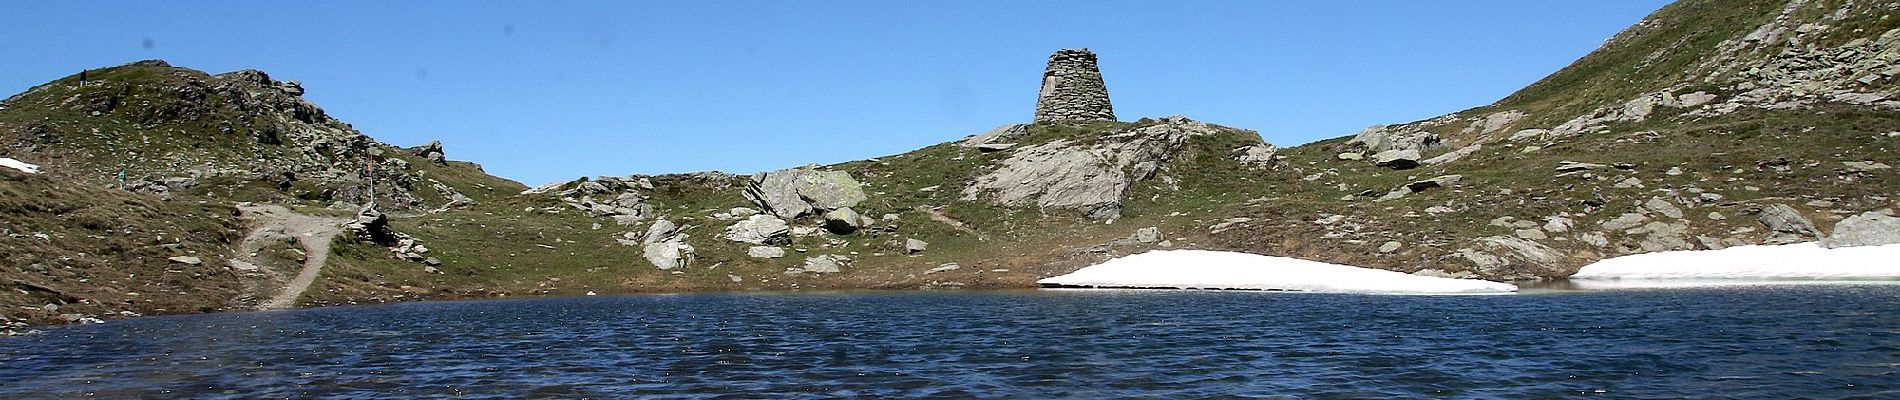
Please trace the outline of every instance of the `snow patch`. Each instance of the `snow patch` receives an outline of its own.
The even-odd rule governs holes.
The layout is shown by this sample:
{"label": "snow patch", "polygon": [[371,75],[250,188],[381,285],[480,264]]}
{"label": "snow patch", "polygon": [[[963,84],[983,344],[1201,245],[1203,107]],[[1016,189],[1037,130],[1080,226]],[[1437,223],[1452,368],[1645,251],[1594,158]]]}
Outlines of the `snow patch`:
{"label": "snow patch", "polygon": [[1573,282],[1595,280],[1721,280],[1769,280],[1782,279],[1805,280],[1877,280],[1900,279],[1900,244],[1837,248],[1829,249],[1814,241],[1782,245],[1735,246],[1719,250],[1685,251],[1667,251],[1610,258],[1585,266],[1570,278]]}
{"label": "snow patch", "polygon": [[1043,286],[1117,288],[1229,289],[1295,291],[1341,293],[1425,294],[1511,293],[1517,290],[1515,285],[1489,281],[1432,277],[1298,259],[1231,252],[1195,250],[1163,250],[1121,257],[1067,274],[1037,281]]}
{"label": "snow patch", "polygon": [[40,166],[24,162],[11,158],[6,158],[0,157],[0,167],[5,167],[15,169],[27,173],[39,173]]}

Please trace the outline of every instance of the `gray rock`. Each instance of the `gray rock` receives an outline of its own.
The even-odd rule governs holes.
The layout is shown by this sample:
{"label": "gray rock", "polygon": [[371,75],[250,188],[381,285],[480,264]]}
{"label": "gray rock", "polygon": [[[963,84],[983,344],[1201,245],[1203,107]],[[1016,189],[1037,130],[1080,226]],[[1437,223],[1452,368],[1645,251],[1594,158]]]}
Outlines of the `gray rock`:
{"label": "gray rock", "polygon": [[1017,145],[1014,143],[984,143],[975,147],[981,152],[997,152],[1011,149]]}
{"label": "gray rock", "polygon": [[669,270],[689,266],[693,257],[694,248],[680,241],[674,240],[648,244],[644,246],[643,256],[651,263],[661,270]]}
{"label": "gray rock", "polygon": [[1678,207],[1672,203],[1659,197],[1652,197],[1644,203],[1644,207],[1652,211],[1656,212],[1673,219],[1679,219],[1683,217],[1683,211]]}
{"label": "gray rock", "polygon": [[1569,161],[1561,161],[1556,168],[1556,171],[1561,172],[1572,172],[1590,170],[1600,169],[1608,167],[1608,166],[1601,164],[1588,163]]}
{"label": "gray rock", "polygon": [[1385,167],[1400,170],[1415,168],[1421,165],[1419,161],[1420,157],[1419,151],[1407,149],[1408,150],[1390,150],[1377,153],[1373,155],[1372,160],[1376,166]]}
{"label": "gray rock", "polygon": [[1415,152],[1422,152],[1437,147],[1442,143],[1438,135],[1426,130],[1420,125],[1376,125],[1367,128],[1354,136],[1348,143],[1361,146],[1374,153],[1396,150],[1403,150]]}
{"label": "gray rock", "polygon": [[1892,167],[1884,163],[1867,161],[1850,161],[1848,162],[1843,162],[1844,167],[1849,171],[1856,172],[1872,172],[1882,170],[1891,169]]}
{"label": "gray rock", "polygon": [[760,245],[790,245],[791,228],[784,220],[772,215],[764,214],[752,216],[728,226],[721,237],[732,241]]}
{"label": "gray rock", "polygon": [[1727,219],[1725,216],[1719,212],[1710,212],[1707,216],[1708,219],[1718,221]]}
{"label": "gray rock", "polygon": [[1514,231],[1514,235],[1519,238],[1529,240],[1541,240],[1548,239],[1548,237],[1544,231],[1534,228],[1528,229],[1519,229]]}
{"label": "gray rock", "polygon": [[1688,225],[1680,222],[1668,223],[1658,221],[1645,224],[1640,230],[1648,234],[1636,244],[1645,252],[1651,252],[1694,249],[1695,245],[1687,240]]}
{"label": "gray rock", "polygon": [[1882,245],[1900,243],[1900,220],[1890,208],[1858,214],[1836,223],[1832,233],[1822,242],[1827,248]]}
{"label": "gray rock", "polygon": [[1543,230],[1555,233],[1561,233],[1566,232],[1574,225],[1574,221],[1569,218],[1562,216],[1552,216],[1546,218],[1546,222],[1542,227]]}
{"label": "gray rock", "polygon": [[1402,243],[1397,241],[1388,241],[1379,246],[1376,250],[1380,253],[1390,253],[1394,252],[1398,250],[1402,247]]}
{"label": "gray rock", "polygon": [[175,256],[168,258],[169,262],[191,265],[202,265],[202,258],[191,256]]}
{"label": "gray rock", "polygon": [[1244,165],[1257,168],[1270,166],[1274,162],[1277,151],[1277,147],[1266,143],[1260,143],[1236,149],[1237,155],[1235,159]]}
{"label": "gray rock", "polygon": [[861,227],[863,217],[849,207],[841,208],[825,213],[824,218],[823,227],[828,231],[834,234],[841,235],[847,235],[855,232]]}
{"label": "gray rock", "polygon": [[907,238],[905,242],[905,253],[912,254],[920,253],[928,249],[928,243],[922,240],[911,238]]}
{"label": "gray rock", "polygon": [[1483,146],[1474,144],[1421,161],[1424,165],[1438,165],[1450,163],[1466,157],[1482,149]]}
{"label": "gray rock", "polygon": [[978,135],[974,135],[959,142],[959,145],[965,147],[980,147],[987,144],[1008,142],[1023,135],[1027,134],[1028,125],[1024,124],[1007,124],[990,130]]}
{"label": "gray rock", "polygon": [[1134,236],[1135,241],[1141,243],[1155,243],[1161,240],[1161,235],[1159,229],[1156,227],[1146,227],[1137,230]]}
{"label": "gray rock", "polygon": [[930,274],[946,272],[952,271],[960,269],[960,265],[953,263],[946,263],[931,269],[925,272],[926,274]]}
{"label": "gray rock", "polygon": [[793,219],[819,211],[855,206],[867,199],[861,185],[846,172],[838,171],[820,171],[803,167],[756,174],[744,192],[746,197],[767,211],[784,219]]}
{"label": "gray rock", "polygon": [[1536,242],[1515,237],[1503,236],[1492,236],[1475,239],[1471,242],[1476,248],[1462,248],[1454,255],[1468,261],[1483,278],[1498,280],[1514,280],[1535,279],[1562,275],[1560,263],[1565,256],[1554,249]]}
{"label": "gray rock", "polygon": [[1770,230],[1769,236],[1762,243],[1773,245],[1786,244],[1810,241],[1820,237],[1819,231],[1810,220],[1789,206],[1782,204],[1773,204],[1763,208],[1757,217],[1757,221]]}
{"label": "gray rock", "polygon": [[847,257],[839,255],[815,255],[807,258],[800,270],[804,272],[819,273],[837,273],[841,272],[841,267],[851,259]]}
{"label": "gray rock", "polygon": [[1219,133],[1219,128],[1183,117],[1164,117],[1159,124],[1132,128],[1122,132],[1109,134],[1087,143],[1063,139],[1013,149],[1006,158],[995,163],[996,168],[978,176],[961,192],[964,200],[988,199],[994,203],[1007,206],[1033,206],[1044,209],[1063,209],[1076,211],[1091,219],[1106,220],[1120,216],[1121,204],[1133,184],[1153,177],[1169,163],[1189,138]]}
{"label": "gray rock", "polygon": [[1624,213],[1615,218],[1601,223],[1601,227],[1608,230],[1617,231],[1621,231],[1626,230],[1640,226],[1649,219],[1648,217],[1640,213]]}
{"label": "gray rock", "polygon": [[785,249],[775,246],[753,246],[748,248],[747,253],[749,257],[756,258],[780,258],[785,256]]}
{"label": "gray rock", "polygon": [[1677,96],[1678,105],[1682,107],[1694,107],[1706,104],[1716,99],[1716,95],[1700,91],[1698,91]]}
{"label": "gray rock", "polygon": [[661,242],[668,241],[674,238],[678,232],[678,226],[669,220],[663,219],[658,219],[651,224],[645,236],[642,244],[651,244]]}
{"label": "gray rock", "polygon": [[1361,153],[1355,152],[1345,152],[1337,154],[1336,158],[1340,160],[1350,161],[1354,161],[1363,160],[1365,156]]}
{"label": "gray rock", "polygon": [[643,242],[643,257],[658,268],[662,270],[667,270],[684,267],[690,264],[693,257],[694,248],[684,242],[688,236],[681,232],[679,226],[665,219],[657,219],[649,228]]}

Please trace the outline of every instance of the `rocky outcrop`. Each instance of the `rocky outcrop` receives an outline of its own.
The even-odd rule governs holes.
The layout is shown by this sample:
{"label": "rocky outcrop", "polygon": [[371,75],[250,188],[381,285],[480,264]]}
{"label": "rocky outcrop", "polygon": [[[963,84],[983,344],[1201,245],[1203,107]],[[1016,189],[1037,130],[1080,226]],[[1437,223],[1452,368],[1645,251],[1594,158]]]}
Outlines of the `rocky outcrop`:
{"label": "rocky outcrop", "polygon": [[751,216],[727,227],[723,237],[728,240],[758,245],[771,245],[776,246],[789,244],[791,230],[788,223],[776,216],[765,214]]}
{"label": "rocky outcrop", "polygon": [[1512,280],[1530,280],[1567,275],[1568,271],[1562,271],[1564,256],[1557,250],[1537,242],[1517,237],[1505,236],[1492,236],[1475,239],[1471,243],[1472,247],[1462,248],[1456,252],[1455,256],[1469,263],[1478,274],[1489,279]]}
{"label": "rocky outcrop", "polygon": [[1034,121],[1111,120],[1116,119],[1098,66],[1096,55],[1086,49],[1061,49],[1050,56],[1042,81]]}
{"label": "rocky outcrop", "polygon": [[1900,243],[1900,220],[1890,208],[1858,214],[1836,223],[1832,232],[1822,243],[1829,248],[1882,245]]}
{"label": "rocky outcrop", "polygon": [[446,165],[445,153],[441,141],[432,141],[425,145],[410,149],[411,154],[421,157],[427,161],[437,165]]}
{"label": "rocky outcrop", "polygon": [[1757,217],[1757,221],[1770,230],[1769,235],[1763,239],[1763,244],[1786,244],[1816,240],[1820,235],[1818,230],[1810,220],[1791,207],[1783,204],[1774,204],[1763,207]]}
{"label": "rocky outcrop", "polygon": [[1028,124],[1008,124],[990,130],[980,134],[970,136],[958,142],[958,145],[963,147],[982,148],[986,146],[993,149],[999,147],[1005,150],[1009,147],[1004,145],[1013,145],[1012,141],[1027,134],[1028,130]]}
{"label": "rocky outcrop", "polygon": [[1171,162],[1189,138],[1219,133],[1224,129],[1178,116],[1161,118],[1160,123],[1108,134],[1090,143],[1065,138],[1035,145],[1017,148],[993,170],[979,176],[964,189],[963,198],[967,200],[987,199],[1005,206],[1033,206],[1045,209],[1063,209],[1076,211],[1091,219],[1111,219],[1120,216],[1122,201],[1133,184],[1153,177]]}
{"label": "rocky outcrop", "polygon": [[643,242],[643,257],[652,264],[662,270],[667,270],[686,267],[692,263],[695,249],[685,242],[688,235],[680,231],[680,227],[665,219],[658,219],[649,227]]}
{"label": "rocky outcrop", "polygon": [[868,198],[862,188],[862,184],[845,172],[818,170],[812,167],[795,168],[755,174],[743,195],[766,211],[786,220],[791,220],[806,215],[858,205]]}

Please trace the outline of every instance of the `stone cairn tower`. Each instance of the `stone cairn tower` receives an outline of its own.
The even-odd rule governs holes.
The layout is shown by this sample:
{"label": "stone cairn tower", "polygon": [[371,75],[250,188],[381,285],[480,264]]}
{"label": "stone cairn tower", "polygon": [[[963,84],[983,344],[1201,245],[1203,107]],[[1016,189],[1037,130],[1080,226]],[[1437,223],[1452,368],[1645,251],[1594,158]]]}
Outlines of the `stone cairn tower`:
{"label": "stone cairn tower", "polygon": [[1095,54],[1086,49],[1060,49],[1050,56],[1039,95],[1034,121],[1116,120],[1102,76],[1099,71]]}

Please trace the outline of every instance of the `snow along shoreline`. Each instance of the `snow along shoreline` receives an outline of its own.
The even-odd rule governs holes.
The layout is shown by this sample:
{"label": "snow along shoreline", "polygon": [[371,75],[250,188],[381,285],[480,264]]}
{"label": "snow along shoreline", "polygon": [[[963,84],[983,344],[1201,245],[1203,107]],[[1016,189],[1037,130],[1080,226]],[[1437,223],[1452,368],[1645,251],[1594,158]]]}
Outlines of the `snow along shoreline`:
{"label": "snow along shoreline", "polygon": [[1767,283],[1793,281],[1861,281],[1900,280],[1900,244],[1833,248],[1827,248],[1817,241],[1782,245],[1737,246],[1718,250],[1684,251],[1670,251],[1623,256],[1606,259],[1585,266],[1569,278],[1573,282],[1611,287],[1668,287],[1731,283]]}
{"label": "snow along shoreline", "polygon": [[1517,291],[1516,285],[1489,281],[1432,277],[1291,258],[1232,252],[1193,250],[1161,250],[1117,258],[1067,274],[1037,281],[1044,287],[1069,288],[1209,289],[1288,291],[1331,293],[1411,294],[1507,294]]}

